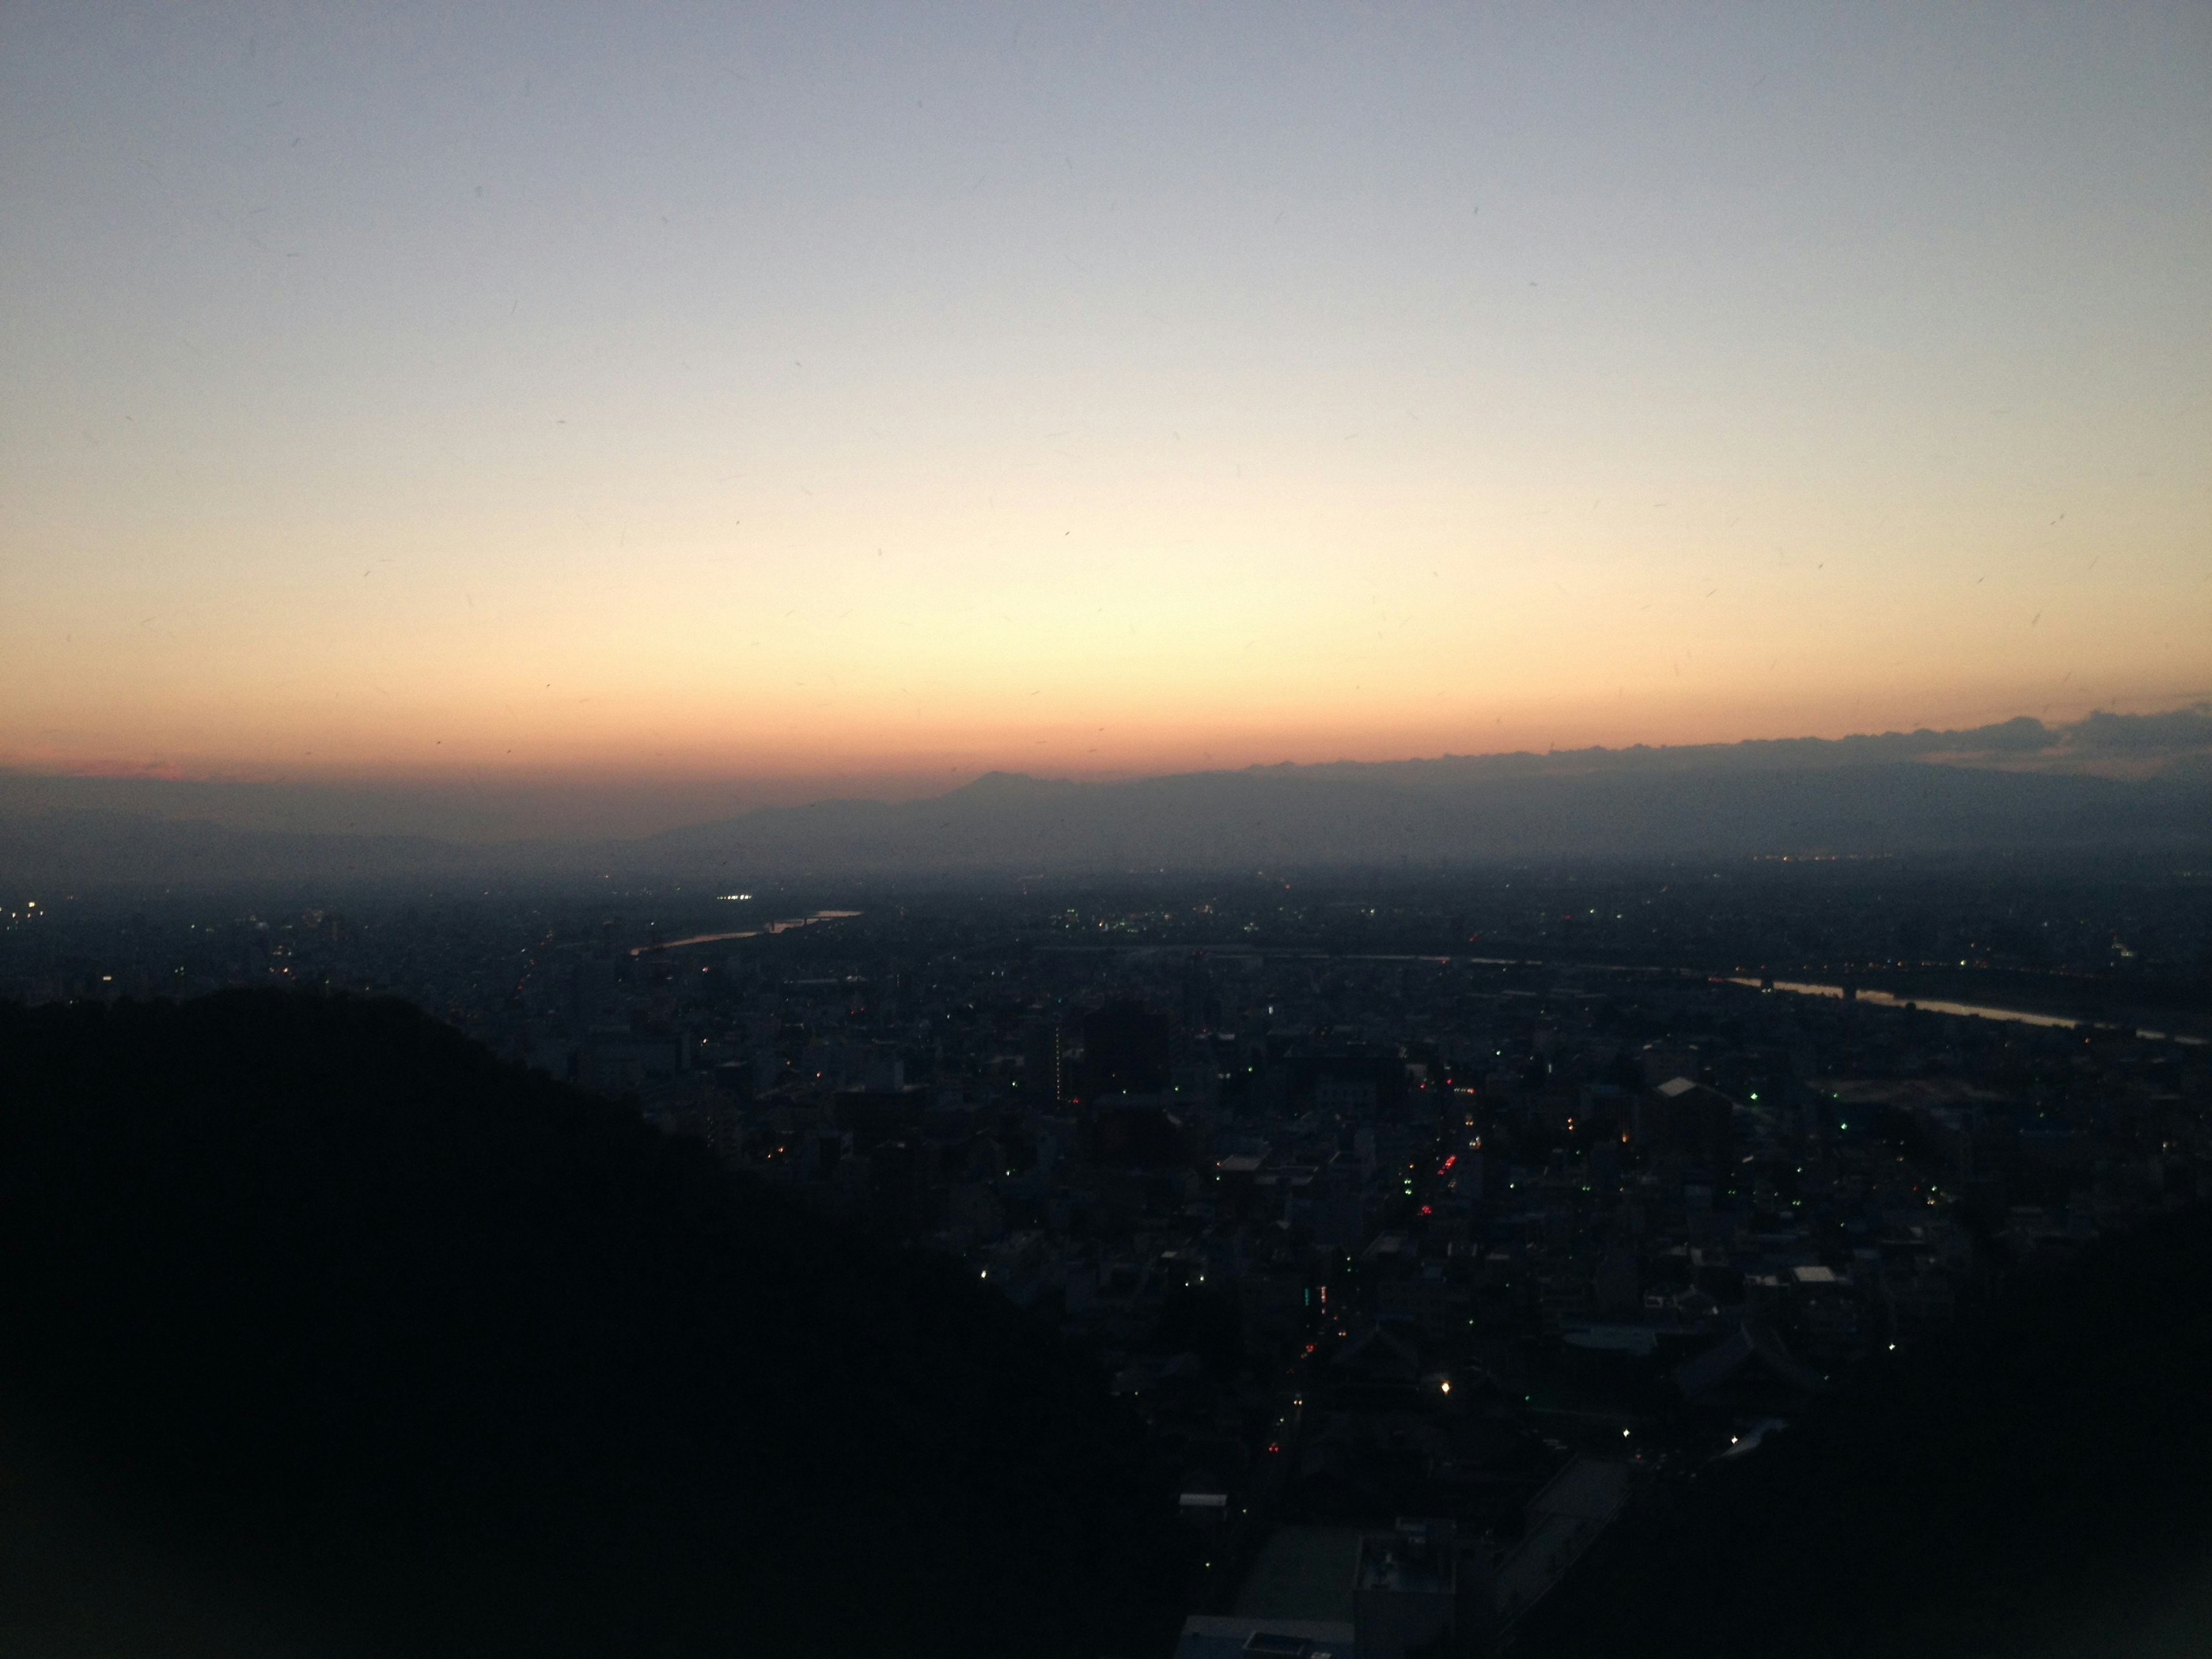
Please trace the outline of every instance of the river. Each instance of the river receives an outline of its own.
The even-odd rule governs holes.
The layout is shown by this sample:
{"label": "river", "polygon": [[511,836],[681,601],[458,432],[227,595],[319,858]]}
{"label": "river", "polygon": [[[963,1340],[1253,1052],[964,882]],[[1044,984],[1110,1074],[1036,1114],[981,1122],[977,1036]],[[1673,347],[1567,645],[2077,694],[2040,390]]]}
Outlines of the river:
{"label": "river", "polygon": [[[2026,1024],[2038,1026],[2068,1029],[2099,1022],[2013,1009],[1925,998],[1905,998],[1878,989],[1859,988],[1857,1000],[1880,1006],[1903,1008],[1909,1006],[1937,1013]],[[1842,986],[1775,980],[1771,988],[1778,992],[1841,999],[1845,994]],[[2172,1042],[2191,1046],[2206,1046],[2207,1039],[2144,1028],[2135,1028],[2132,1034],[2142,1040]],[[1755,988],[1764,988],[1764,982],[1755,978],[1729,976],[1728,982]]]}

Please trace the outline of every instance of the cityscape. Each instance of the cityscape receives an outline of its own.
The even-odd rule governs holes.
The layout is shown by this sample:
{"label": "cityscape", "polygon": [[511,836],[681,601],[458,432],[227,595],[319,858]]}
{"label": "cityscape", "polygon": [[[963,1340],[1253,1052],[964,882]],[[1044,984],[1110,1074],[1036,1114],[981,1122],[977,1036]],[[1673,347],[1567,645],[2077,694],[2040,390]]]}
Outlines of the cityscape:
{"label": "cityscape", "polygon": [[268,989],[410,1000],[514,1065],[573,1082],[869,1235],[952,1261],[1072,1347],[1142,1425],[1148,1477],[1179,1515],[1180,1655],[1240,1652],[1263,1633],[1389,1654],[1376,1631],[1401,1617],[1477,1651],[1542,1645],[1577,1585],[1603,1584],[1606,1534],[1631,1505],[1758,1451],[1877,1358],[1952,1337],[2020,1279],[2198,1198],[2212,1162],[2211,872],[2146,861],[2087,877],[2034,865],[1775,860],[1714,868],[1513,868],[1446,880],[1289,875],[890,892],[648,890],[356,896],[348,904],[228,914],[210,896],[11,905],[0,968],[28,1002]]}

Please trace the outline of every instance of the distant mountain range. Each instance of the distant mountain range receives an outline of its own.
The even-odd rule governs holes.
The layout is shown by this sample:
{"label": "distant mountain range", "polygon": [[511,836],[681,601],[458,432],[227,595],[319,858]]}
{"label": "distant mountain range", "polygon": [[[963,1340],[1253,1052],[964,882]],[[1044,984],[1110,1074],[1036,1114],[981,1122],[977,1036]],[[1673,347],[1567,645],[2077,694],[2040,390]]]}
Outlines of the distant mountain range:
{"label": "distant mountain range", "polygon": [[0,789],[0,874],[13,883],[179,885],[280,880],[352,883],[492,877],[775,878],[1464,865],[1509,859],[2212,848],[2212,712],[2099,716],[2058,729],[2027,719],[1968,731],[1378,763],[1273,766],[1091,784],[994,772],[937,798],[895,802],[848,799],[755,810],[734,817],[623,841],[459,842],[424,836],[318,834],[60,804],[48,787],[37,811],[10,811]]}

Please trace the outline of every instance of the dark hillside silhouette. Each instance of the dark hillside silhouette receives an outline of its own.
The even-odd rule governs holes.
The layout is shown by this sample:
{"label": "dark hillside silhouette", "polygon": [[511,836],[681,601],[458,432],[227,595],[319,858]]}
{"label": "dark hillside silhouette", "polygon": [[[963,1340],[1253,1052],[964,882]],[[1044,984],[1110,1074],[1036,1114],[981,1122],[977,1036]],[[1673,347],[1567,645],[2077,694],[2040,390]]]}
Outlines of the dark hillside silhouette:
{"label": "dark hillside silhouette", "polygon": [[2212,1651],[2212,1210],[2202,1205],[2101,1243],[2075,1267],[2033,1273],[1954,1340],[1847,1379],[1826,1404],[1744,1459],[1711,1465],[1686,1495],[1633,1516],[1611,1567],[1591,1574],[1526,1650],[1533,1659],[1756,1659],[1761,1656],[2143,1656]]}
{"label": "dark hillside silhouette", "polygon": [[[214,1644],[223,1650],[446,1653],[1088,1654],[1137,1640],[1155,1606],[1162,1511],[1139,1479],[1133,1428],[1051,1337],[947,1265],[881,1248],[809,1216],[616,1106],[512,1068],[404,1005],[240,992],[185,1005],[0,1008],[0,1429],[9,1449],[0,1649],[189,1652],[153,1583],[267,1638]],[[134,1644],[125,1601],[161,1639]],[[120,1620],[87,1638],[72,1620]]]}

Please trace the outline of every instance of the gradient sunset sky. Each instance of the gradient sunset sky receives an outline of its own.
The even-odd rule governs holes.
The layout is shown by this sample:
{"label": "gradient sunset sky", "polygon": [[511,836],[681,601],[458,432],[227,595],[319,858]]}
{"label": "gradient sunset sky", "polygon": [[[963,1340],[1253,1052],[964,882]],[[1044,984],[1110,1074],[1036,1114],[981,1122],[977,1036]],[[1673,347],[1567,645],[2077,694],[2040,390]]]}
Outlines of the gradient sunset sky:
{"label": "gradient sunset sky", "polygon": [[817,793],[833,781],[896,792],[994,767],[1065,774],[1860,731],[2172,706],[2212,692],[2212,6],[154,6],[9,3],[0,38],[0,765],[301,781],[718,781]]}

